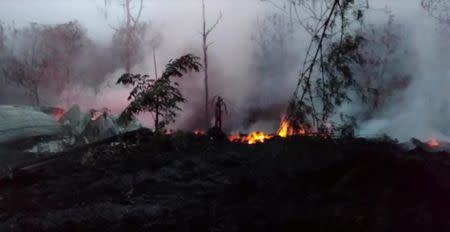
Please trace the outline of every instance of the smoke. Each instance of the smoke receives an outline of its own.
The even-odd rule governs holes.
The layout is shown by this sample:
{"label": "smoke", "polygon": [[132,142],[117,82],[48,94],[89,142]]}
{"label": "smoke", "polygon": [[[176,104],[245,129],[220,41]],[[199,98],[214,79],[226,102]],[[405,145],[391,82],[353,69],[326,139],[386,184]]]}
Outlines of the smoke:
{"label": "smoke", "polygon": [[[209,66],[210,101],[215,96],[222,96],[225,100],[228,110],[224,123],[227,130],[246,130],[257,127],[253,123],[261,124],[260,120],[267,121],[260,130],[273,130],[277,127],[282,112],[293,90],[292,86],[296,81],[299,59],[303,44],[293,40],[285,41],[285,47],[281,50],[273,45],[269,45],[269,53],[256,54],[258,48],[253,37],[260,28],[259,22],[272,15],[275,10],[271,6],[257,0],[241,1],[206,1],[207,11],[207,25],[212,25],[222,11],[223,17],[208,39],[212,43],[208,51],[210,67]],[[201,43],[201,0],[167,2],[159,1],[146,5],[147,12],[150,16],[151,22],[147,28],[147,34],[142,43],[141,50],[142,58],[132,69],[132,73],[144,73],[154,77],[154,65],[153,48],[155,48],[155,54],[159,76],[169,60],[180,56],[186,53],[192,53],[202,58]],[[76,99],[68,104],[64,102],[66,106],[76,102],[86,109],[100,107],[108,107],[113,112],[118,113],[126,106],[127,88],[115,86],[115,81],[125,70],[118,69],[105,76],[105,82],[100,87],[97,95],[90,87],[69,89],[65,95],[77,95]],[[203,76],[203,71],[199,73],[192,73],[185,76],[180,80],[182,91],[188,102],[181,106],[182,110],[177,118],[177,122],[170,126],[177,129],[193,130],[201,127],[204,107]],[[138,117],[146,126],[153,127],[152,115],[148,114],[143,114]],[[152,42],[155,37],[161,38],[157,47],[153,47]],[[276,25],[267,25],[274,31]],[[276,35],[276,30],[266,37]],[[264,68],[272,73],[263,72]],[[270,71],[276,68],[281,71]],[[277,41],[267,41],[272,44]],[[267,60],[273,61],[268,64]]]}
{"label": "smoke", "polygon": [[[227,103],[229,111],[224,123],[230,129],[241,129],[248,117],[249,112],[270,104],[283,104],[288,98],[287,91],[273,91],[276,85],[284,89],[287,81],[278,79],[286,74],[281,72],[279,77],[271,76],[272,80],[261,76],[255,68],[254,42],[251,38],[258,18],[265,17],[266,13],[274,10],[269,6],[257,0],[243,2],[235,0],[231,1],[207,0],[207,25],[213,24],[221,11],[224,16],[209,38],[211,45],[208,52],[210,65],[210,96],[222,96]],[[78,5],[72,6],[79,15],[69,14],[73,18],[61,19],[61,15],[41,15],[35,11],[27,12],[29,18],[41,24],[59,24],[71,20],[78,20],[83,27],[87,28],[87,35],[95,45],[84,50],[83,54],[73,64],[73,69],[80,70],[71,82],[66,85],[60,93],[48,94],[46,90],[40,93],[46,96],[42,104],[55,105],[67,109],[77,103],[83,110],[108,108],[114,113],[119,113],[126,107],[129,89],[115,84],[117,79],[125,72],[116,51],[120,49],[111,39],[115,29],[120,28],[123,18],[121,5],[113,1],[109,7],[98,12],[102,1],[89,5],[85,0]],[[155,53],[158,75],[160,75],[168,61],[187,53],[192,53],[201,57],[201,1],[193,0],[175,0],[173,1],[156,1],[149,3],[145,2],[141,23],[147,23],[146,34],[142,39],[139,49],[139,59],[132,68],[132,72],[155,76],[153,51]],[[181,81],[182,91],[189,102],[182,105],[182,111],[172,127],[182,129],[194,129],[202,125],[201,118],[203,114],[203,73],[193,73],[183,77]],[[67,10],[69,2],[54,2],[50,0],[35,7]],[[6,8],[19,11],[20,5],[26,3],[9,1],[4,3]],[[138,116],[145,125],[152,127],[152,117],[149,113]],[[28,27],[28,22],[18,21],[14,26],[20,30]],[[108,10],[108,18],[106,19],[94,14],[103,12]],[[16,47],[28,49],[28,45],[16,42]],[[16,20],[16,16],[5,12],[5,16]],[[15,104],[18,102],[5,99],[3,101],[10,104]],[[81,12],[85,12],[89,20],[83,17]],[[154,38],[158,38],[159,42],[154,45]],[[107,27],[111,32],[104,32]],[[98,60],[101,55],[104,61]],[[278,121],[278,116],[273,121]],[[112,52],[106,52],[107,48]]]}
{"label": "smoke", "polygon": [[[224,120],[226,130],[257,130],[274,131],[294,90],[310,36],[297,26],[292,31],[279,25],[289,26],[287,15],[269,3],[256,0],[207,0],[207,23],[211,26],[222,11],[223,18],[208,39],[213,42],[209,50],[210,96],[222,96],[227,104],[229,113]],[[398,55],[391,65],[390,72],[403,72],[411,77],[408,85],[392,94],[380,108],[374,110],[369,118],[359,118],[358,135],[371,136],[385,134],[404,141],[412,137],[424,139],[432,138],[445,139],[450,138],[449,123],[450,117],[448,87],[450,83],[449,58],[450,44],[438,29],[436,22],[421,9],[419,1],[402,0],[394,1],[371,1],[371,7],[379,9],[387,6],[404,29],[401,33],[401,47],[411,52]],[[48,102],[67,109],[76,103],[86,110],[107,107],[114,113],[120,113],[126,106],[129,89],[116,85],[117,79],[125,72],[114,53],[106,51],[115,49],[112,39],[113,28],[121,24],[123,15],[120,5],[113,3],[106,20],[102,15],[103,1],[91,1],[85,0],[73,5],[72,1],[41,1],[38,7],[61,12],[54,15],[43,15],[36,11],[22,10],[24,1],[10,1],[0,2],[0,20],[7,22],[16,21],[18,27],[22,27],[33,21],[44,24],[63,23],[76,18],[87,30],[87,34],[99,52],[85,52],[76,63],[76,68],[84,71],[58,95]],[[140,50],[140,59],[132,69],[133,73],[154,75],[154,50],[159,76],[169,60],[190,52],[201,57],[201,0],[157,0],[146,1],[141,22],[149,23]],[[191,130],[200,127],[203,114],[203,73],[192,73],[181,79],[182,92],[189,102],[182,105],[182,109],[173,128]],[[339,110],[352,115],[359,115],[368,108],[363,102],[355,101]],[[386,22],[387,16],[368,15],[366,22],[380,25]],[[151,114],[143,114],[138,117],[146,126],[153,127]],[[18,103],[4,95],[0,101],[13,104]],[[30,21],[26,21],[18,15],[26,15]],[[94,73],[95,67],[102,67],[100,71]],[[157,46],[152,42],[159,37]],[[71,14],[66,12],[71,7]],[[64,18],[65,11],[69,16]]]}
{"label": "smoke", "polygon": [[[411,82],[403,91],[397,92],[389,100],[376,114],[373,119],[363,122],[360,127],[359,133],[362,135],[369,135],[373,136],[378,135],[385,134],[401,141],[405,141],[413,137],[425,140],[432,138],[445,140],[449,140],[450,132],[449,122],[450,116],[449,93],[448,88],[450,80],[450,70],[448,65],[450,46],[447,38],[448,34],[443,34],[435,20],[429,17],[424,11],[417,9],[409,14],[405,15],[400,19],[407,32],[402,34],[401,37],[404,46],[408,46],[413,52],[409,54],[405,54],[404,60],[410,61],[405,64],[411,76]],[[414,56],[412,59],[407,56]]]}

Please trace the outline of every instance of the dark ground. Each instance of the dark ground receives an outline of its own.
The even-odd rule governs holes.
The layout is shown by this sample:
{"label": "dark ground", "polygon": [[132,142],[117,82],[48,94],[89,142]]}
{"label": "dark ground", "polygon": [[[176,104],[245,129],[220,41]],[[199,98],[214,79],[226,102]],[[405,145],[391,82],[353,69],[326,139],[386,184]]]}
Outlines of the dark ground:
{"label": "dark ground", "polygon": [[[233,144],[185,134],[176,134],[170,137],[157,137],[146,131],[141,131],[138,136],[134,133],[68,152],[41,166],[15,172],[12,178],[3,178],[0,182],[0,231],[189,231],[193,232],[212,231],[406,231],[450,231],[450,155],[443,153],[431,153],[418,149],[407,152],[390,141],[356,139],[346,140],[326,140],[315,138],[293,137],[285,140],[275,139],[264,144],[255,145]],[[138,137],[139,144],[131,145]]]}

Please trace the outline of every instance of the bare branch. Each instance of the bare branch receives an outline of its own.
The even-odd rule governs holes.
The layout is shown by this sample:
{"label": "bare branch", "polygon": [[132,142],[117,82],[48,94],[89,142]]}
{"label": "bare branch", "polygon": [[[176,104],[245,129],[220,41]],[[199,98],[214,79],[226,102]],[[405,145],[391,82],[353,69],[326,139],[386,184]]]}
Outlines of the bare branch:
{"label": "bare branch", "polygon": [[209,35],[215,28],[219,23],[222,18],[222,12],[220,12],[220,15],[214,24],[207,30],[206,25],[205,4],[204,0],[202,0],[202,30],[203,28],[202,37],[203,56],[204,68],[204,75],[205,97],[205,129],[209,128],[210,119],[209,114],[209,97],[208,76],[208,57],[207,53],[208,47],[213,43],[207,43],[207,40]]}
{"label": "bare branch", "polygon": [[209,43],[206,45],[207,48],[213,44],[214,44],[214,41]]}
{"label": "bare branch", "polygon": [[223,17],[223,15],[221,11],[220,14],[216,21],[213,25],[214,26],[209,27],[211,28],[207,30],[206,35],[207,36],[210,34],[219,23],[220,21]]}
{"label": "bare branch", "polygon": [[134,27],[135,29],[137,25],[141,16],[143,9],[143,0],[140,0],[139,10],[137,15],[135,19],[132,15],[131,18],[132,22],[133,20]]}

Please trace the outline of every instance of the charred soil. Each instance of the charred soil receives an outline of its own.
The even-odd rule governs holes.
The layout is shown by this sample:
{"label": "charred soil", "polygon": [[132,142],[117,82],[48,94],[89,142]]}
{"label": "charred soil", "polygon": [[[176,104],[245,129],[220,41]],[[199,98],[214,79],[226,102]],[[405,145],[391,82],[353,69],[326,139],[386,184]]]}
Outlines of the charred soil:
{"label": "charred soil", "polygon": [[450,156],[446,153],[432,153],[420,149],[405,151],[392,141],[384,140],[350,139],[338,140],[296,136],[283,139],[275,138],[262,144],[252,145],[213,140],[206,136],[178,133],[167,136],[157,136],[146,130],[139,130],[69,151],[39,165],[20,169],[0,180],[0,231],[241,231],[450,231]]}

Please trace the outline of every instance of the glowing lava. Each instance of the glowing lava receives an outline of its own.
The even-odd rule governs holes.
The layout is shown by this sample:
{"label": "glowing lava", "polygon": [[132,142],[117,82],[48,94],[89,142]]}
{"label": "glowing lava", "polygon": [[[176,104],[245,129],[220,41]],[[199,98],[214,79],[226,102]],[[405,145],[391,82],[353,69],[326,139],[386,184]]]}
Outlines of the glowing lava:
{"label": "glowing lava", "polygon": [[440,145],[439,141],[433,138],[430,140],[429,140],[427,144],[431,147],[434,148],[439,147]]}

